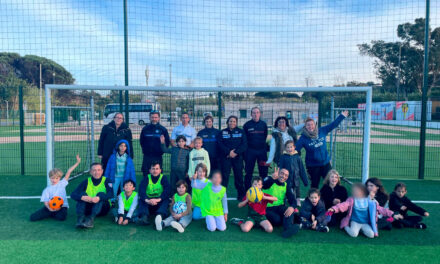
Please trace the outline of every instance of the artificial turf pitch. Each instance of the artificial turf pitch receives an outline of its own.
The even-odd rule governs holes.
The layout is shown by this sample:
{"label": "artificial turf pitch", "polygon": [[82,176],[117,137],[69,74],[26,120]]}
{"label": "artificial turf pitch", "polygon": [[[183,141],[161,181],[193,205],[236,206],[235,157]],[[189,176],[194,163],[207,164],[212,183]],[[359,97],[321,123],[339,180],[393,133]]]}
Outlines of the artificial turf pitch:
{"label": "artificial turf pitch", "polygon": [[[206,230],[204,221],[193,221],[182,235],[170,227],[160,232],[156,231],[152,226],[116,226],[109,215],[95,220],[95,228],[90,230],[78,230],[74,228],[76,218],[74,200],[69,200],[70,207],[68,218],[64,223],[50,219],[32,223],[29,220],[30,214],[42,206],[38,199],[28,200],[0,200],[0,209],[2,213],[0,224],[0,263],[169,263],[268,263],[268,261],[275,263],[440,263],[437,257],[440,250],[440,204],[420,204],[432,214],[425,221],[429,228],[425,230],[406,229],[387,231],[381,231],[378,238],[369,239],[361,235],[353,239],[337,228],[331,229],[330,233],[320,233],[312,231],[300,231],[294,238],[284,239],[280,237],[281,229],[276,227],[273,234],[267,234],[255,227],[250,233],[242,233],[237,226],[229,224],[225,232],[210,232]],[[39,196],[45,185],[45,178],[41,176],[1,176],[0,181],[1,186],[0,196],[11,196],[15,195],[32,196]],[[440,200],[437,195],[440,187],[440,181],[408,181],[409,197],[414,200]],[[237,201],[229,201],[229,219],[233,217],[242,217],[246,215],[246,209],[237,209]],[[67,190],[69,194],[83,178],[70,182]],[[385,181],[386,188],[391,191],[396,181]],[[230,197],[234,196],[231,189]]]}

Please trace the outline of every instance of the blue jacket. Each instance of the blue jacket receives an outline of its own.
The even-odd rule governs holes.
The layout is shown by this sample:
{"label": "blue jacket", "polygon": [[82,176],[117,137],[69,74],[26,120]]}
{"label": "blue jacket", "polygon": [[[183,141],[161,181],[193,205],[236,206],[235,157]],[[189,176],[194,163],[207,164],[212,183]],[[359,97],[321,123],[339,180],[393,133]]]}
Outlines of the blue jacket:
{"label": "blue jacket", "polygon": [[318,130],[318,138],[314,139],[308,137],[303,134],[296,143],[296,149],[299,153],[303,147],[306,151],[306,157],[305,162],[307,167],[313,167],[324,166],[330,162],[330,157],[327,150],[326,136],[342,122],[345,116],[341,114],[331,123],[329,125],[322,127]]}
{"label": "blue jacket", "polygon": [[113,153],[110,157],[108,161],[104,176],[110,181],[108,182],[114,183],[115,181],[116,167],[116,155],[118,155],[118,150],[119,146],[121,143],[125,143],[127,147],[127,148],[126,152],[128,156],[127,157],[125,170],[123,180],[124,183],[127,180],[131,180],[135,182],[136,183],[135,167],[132,159],[130,156],[130,146],[126,140],[119,140],[116,144],[115,149],[114,147]]}

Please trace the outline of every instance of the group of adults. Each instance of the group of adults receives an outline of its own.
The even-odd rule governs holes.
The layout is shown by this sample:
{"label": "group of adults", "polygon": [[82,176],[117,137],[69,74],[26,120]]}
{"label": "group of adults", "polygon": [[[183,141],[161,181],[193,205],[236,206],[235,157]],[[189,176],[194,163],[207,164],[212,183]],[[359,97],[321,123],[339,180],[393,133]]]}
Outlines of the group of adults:
{"label": "group of adults", "polygon": [[[176,145],[175,139],[180,135],[185,136],[188,148],[192,148],[194,139],[200,136],[203,140],[203,147],[209,154],[211,166],[211,171],[221,170],[223,177],[223,185],[228,187],[231,168],[234,174],[234,184],[237,191],[237,197],[241,199],[245,195],[245,191],[250,187],[256,163],[260,177],[265,178],[268,174],[268,167],[272,164],[277,164],[284,151],[284,146],[287,141],[291,140],[295,142],[296,150],[300,153],[304,147],[306,153],[305,158],[306,167],[311,179],[311,187],[318,188],[321,178],[324,178],[331,169],[330,157],[327,150],[326,141],[326,136],[348,116],[348,112],[344,111],[329,125],[318,128],[314,119],[308,118],[303,125],[292,126],[287,118],[283,116],[277,117],[274,123],[270,141],[269,154],[267,145],[268,131],[267,123],[261,119],[262,110],[258,107],[252,107],[251,112],[252,119],[246,122],[242,128],[238,128],[238,117],[233,115],[229,116],[226,122],[227,128],[220,130],[213,127],[213,116],[205,116],[203,123],[205,127],[197,133],[195,129],[190,125],[190,116],[186,113],[181,113],[181,123],[173,129],[170,137],[166,128],[160,124],[160,112],[150,112],[150,123],[144,126],[140,135],[140,143],[143,155],[142,172],[146,176],[152,162],[157,160],[162,166],[164,153],[161,147],[161,136],[165,137],[165,146]],[[124,139],[128,141],[132,150],[132,133],[129,127],[124,121],[124,116],[120,113],[116,113],[113,120],[102,128],[98,149],[98,155],[101,159],[104,170],[116,144],[119,140]],[[133,151],[129,154],[133,157]]]}

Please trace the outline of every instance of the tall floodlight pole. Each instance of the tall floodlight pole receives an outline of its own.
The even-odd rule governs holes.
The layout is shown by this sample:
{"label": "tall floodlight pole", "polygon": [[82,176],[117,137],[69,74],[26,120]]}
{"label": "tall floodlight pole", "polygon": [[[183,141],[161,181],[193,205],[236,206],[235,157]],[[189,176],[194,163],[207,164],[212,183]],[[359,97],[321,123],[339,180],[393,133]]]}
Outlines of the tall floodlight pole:
{"label": "tall floodlight pole", "polygon": [[42,125],[42,66],[40,63],[39,68],[39,80],[40,78],[39,87],[39,125]]}
{"label": "tall floodlight pole", "polygon": [[[171,110],[172,105],[171,101],[171,97],[172,95],[170,90],[169,97],[169,114],[170,126],[172,123],[172,118],[171,113],[172,111],[171,112],[172,108]],[[172,87],[172,64],[169,64],[169,86]]]}
{"label": "tall floodlight pole", "polygon": [[146,87],[148,87],[149,83],[149,67],[147,64],[145,71],[146,83]]}

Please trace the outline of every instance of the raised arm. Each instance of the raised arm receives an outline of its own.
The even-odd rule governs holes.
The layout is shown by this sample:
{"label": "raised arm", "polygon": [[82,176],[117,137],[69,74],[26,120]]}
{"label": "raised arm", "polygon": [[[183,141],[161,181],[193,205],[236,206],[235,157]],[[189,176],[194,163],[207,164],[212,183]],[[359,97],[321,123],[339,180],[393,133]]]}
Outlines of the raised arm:
{"label": "raised arm", "polygon": [[74,170],[80,163],[81,161],[81,159],[78,153],[76,156],[76,158],[77,162],[72,166],[69,168],[65,175],[64,180],[68,181],[71,174]]}

